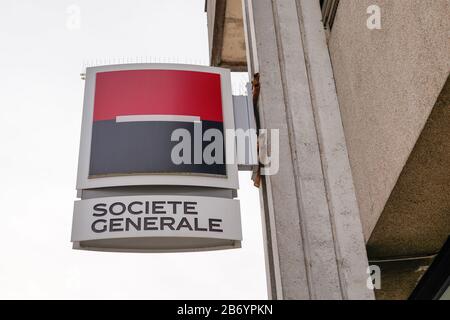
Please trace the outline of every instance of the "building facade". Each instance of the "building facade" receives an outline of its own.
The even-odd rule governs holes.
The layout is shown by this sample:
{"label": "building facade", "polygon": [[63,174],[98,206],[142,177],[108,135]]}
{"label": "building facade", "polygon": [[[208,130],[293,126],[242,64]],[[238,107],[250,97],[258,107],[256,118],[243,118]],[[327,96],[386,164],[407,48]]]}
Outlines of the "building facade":
{"label": "building facade", "polygon": [[248,72],[255,85],[254,99],[261,129],[280,129],[280,169],[278,175],[262,177],[261,189],[269,295],[276,299],[407,299],[450,235],[450,18],[450,0],[346,0],[206,0],[212,65]]}

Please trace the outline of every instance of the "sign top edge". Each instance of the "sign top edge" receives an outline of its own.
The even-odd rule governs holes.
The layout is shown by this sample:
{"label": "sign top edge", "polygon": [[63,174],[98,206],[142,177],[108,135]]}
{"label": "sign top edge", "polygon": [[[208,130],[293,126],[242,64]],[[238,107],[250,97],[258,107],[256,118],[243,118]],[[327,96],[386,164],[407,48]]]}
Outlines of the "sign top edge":
{"label": "sign top edge", "polygon": [[140,70],[170,70],[189,71],[193,71],[209,73],[225,74],[229,74],[231,73],[230,69],[217,67],[198,65],[185,64],[165,63],[133,63],[131,64],[115,64],[98,66],[88,67],[86,69],[86,74],[90,74],[94,73],[112,71]]}

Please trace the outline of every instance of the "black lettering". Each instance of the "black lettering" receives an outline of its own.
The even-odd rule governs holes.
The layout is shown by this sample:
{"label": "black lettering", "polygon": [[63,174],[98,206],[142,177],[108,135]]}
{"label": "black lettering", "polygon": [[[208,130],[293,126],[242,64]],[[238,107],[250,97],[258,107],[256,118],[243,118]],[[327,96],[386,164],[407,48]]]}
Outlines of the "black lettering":
{"label": "black lettering", "polygon": [[[152,204],[152,213],[155,214],[166,214],[166,211],[164,211],[164,207],[163,205],[167,202],[163,201],[154,201]],[[162,211],[159,211],[160,210]]]}
{"label": "black lettering", "polygon": [[117,218],[115,219],[110,219],[109,222],[109,231],[112,232],[119,232],[124,231],[122,225],[123,218]]}
{"label": "black lettering", "polygon": [[196,215],[199,213],[195,211],[189,211],[191,210],[195,210],[196,208],[197,202],[184,202],[184,214],[187,215]]}
{"label": "black lettering", "polygon": [[175,229],[173,225],[175,224],[175,219],[170,217],[161,217],[160,220],[160,228],[163,232],[166,225],[170,230],[174,231]]}
{"label": "black lettering", "polygon": [[[111,205],[109,209],[110,214],[118,216],[123,214],[126,210],[126,205],[120,202],[116,202]],[[119,208],[120,206],[120,211],[117,212],[113,209],[118,206]]]}
{"label": "black lettering", "polygon": [[206,228],[200,228],[199,225],[199,220],[198,218],[194,218],[194,230],[197,231],[206,232],[209,230]]}
{"label": "black lettering", "polygon": [[130,213],[135,215],[140,214],[144,213],[143,212],[142,210],[136,211],[133,210],[133,206],[138,205],[142,206],[143,204],[142,202],[136,201],[135,202],[131,202],[128,206],[128,212],[130,212]]}
{"label": "black lettering", "polygon": [[223,232],[223,229],[220,229],[222,221],[222,219],[209,219],[209,231],[212,232]]}
{"label": "black lettering", "polygon": [[130,218],[126,218],[125,223],[125,227],[126,231],[129,231],[130,229],[130,225],[133,226],[134,230],[139,231],[141,230],[141,223],[142,219],[137,217],[136,222],[132,219]]}
{"label": "black lettering", "polygon": [[179,224],[178,225],[176,230],[178,230],[178,231],[182,228],[186,228],[190,230],[191,231],[193,231],[192,227],[187,219],[188,218],[182,218]]}
{"label": "black lettering", "polygon": [[[95,233],[102,233],[106,231],[107,229],[106,224],[107,220],[103,219],[99,219],[99,220],[94,221],[91,226],[91,230]],[[99,229],[96,227],[98,223],[104,223],[103,227],[100,229]]]}
{"label": "black lettering", "polygon": [[107,205],[104,203],[98,203],[93,207],[94,211],[101,212],[99,213],[94,212],[93,215],[93,216],[98,217],[105,216],[107,213],[108,212],[106,208]]}
{"label": "black lettering", "polygon": [[183,203],[179,201],[168,201],[167,204],[172,204],[173,206],[173,214],[177,214],[177,205],[179,205]]}
{"label": "black lettering", "polygon": [[147,217],[145,218],[144,219],[144,230],[147,231],[158,230],[158,228],[156,227],[154,227],[156,223],[157,218],[155,217]]}

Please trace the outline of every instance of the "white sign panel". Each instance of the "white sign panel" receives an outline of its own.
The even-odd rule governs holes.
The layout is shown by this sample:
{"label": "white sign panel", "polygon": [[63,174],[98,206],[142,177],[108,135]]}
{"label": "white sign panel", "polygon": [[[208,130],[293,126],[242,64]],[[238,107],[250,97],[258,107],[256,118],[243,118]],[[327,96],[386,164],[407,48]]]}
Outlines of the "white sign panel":
{"label": "white sign panel", "polygon": [[74,247],[80,249],[114,251],[155,252],[209,250],[239,247],[242,237],[239,200],[208,197],[146,195],[144,196],[110,197],[76,201],[74,211],[72,233],[72,240]]}

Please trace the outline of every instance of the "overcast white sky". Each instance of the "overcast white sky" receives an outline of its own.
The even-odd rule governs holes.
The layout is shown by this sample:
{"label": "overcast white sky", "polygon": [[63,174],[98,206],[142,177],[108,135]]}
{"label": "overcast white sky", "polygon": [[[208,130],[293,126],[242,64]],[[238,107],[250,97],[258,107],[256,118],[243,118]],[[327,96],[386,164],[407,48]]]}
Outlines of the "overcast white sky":
{"label": "overcast white sky", "polygon": [[[70,237],[73,203],[76,195],[75,186],[84,84],[79,77],[84,61],[109,60],[143,57],[169,58],[186,62],[208,60],[206,16],[204,12],[204,0],[82,0],[76,1],[54,0],[1,0],[0,7],[0,153],[0,298],[79,299],[263,299],[267,298],[258,190],[253,187],[248,174],[241,174],[239,196],[241,203],[244,239],[242,249],[204,253],[162,254],[133,254],[75,251],[71,249]],[[75,12],[80,9],[80,25],[72,24],[69,15]]]}

